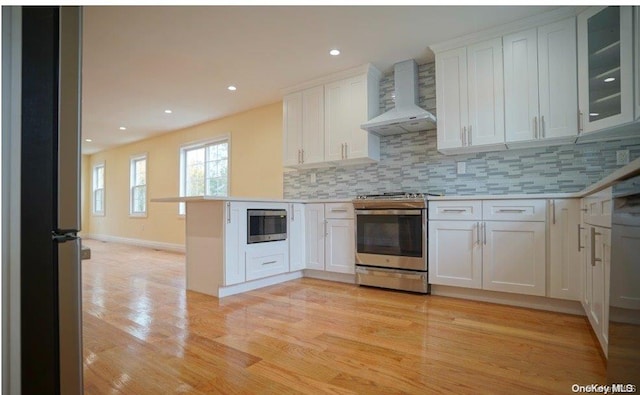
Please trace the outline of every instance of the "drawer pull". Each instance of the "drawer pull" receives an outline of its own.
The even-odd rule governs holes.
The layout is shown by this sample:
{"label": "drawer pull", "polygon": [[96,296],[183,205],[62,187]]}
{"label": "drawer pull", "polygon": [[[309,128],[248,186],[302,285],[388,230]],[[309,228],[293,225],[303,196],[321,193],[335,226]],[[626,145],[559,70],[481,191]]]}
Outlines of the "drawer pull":
{"label": "drawer pull", "polygon": [[275,260],[271,261],[263,262],[262,265],[268,265],[278,263],[276,262],[278,261]]}
{"label": "drawer pull", "polygon": [[447,213],[459,213],[467,211],[466,209],[443,209],[442,212]]}
{"label": "drawer pull", "polygon": [[344,208],[331,208],[330,211],[333,212],[347,212],[348,210]]}
{"label": "drawer pull", "polygon": [[500,213],[522,213],[526,211],[525,209],[500,209],[496,211]]}

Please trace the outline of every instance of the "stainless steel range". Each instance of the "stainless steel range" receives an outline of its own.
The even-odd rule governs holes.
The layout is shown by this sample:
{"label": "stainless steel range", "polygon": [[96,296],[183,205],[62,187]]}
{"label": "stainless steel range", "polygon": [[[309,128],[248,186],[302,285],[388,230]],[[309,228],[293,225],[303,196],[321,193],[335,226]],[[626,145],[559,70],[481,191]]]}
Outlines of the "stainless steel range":
{"label": "stainless steel range", "polygon": [[427,258],[427,207],[426,194],[402,193],[389,193],[380,195],[362,195],[353,200],[356,217],[356,279],[358,284],[423,293],[429,293]]}

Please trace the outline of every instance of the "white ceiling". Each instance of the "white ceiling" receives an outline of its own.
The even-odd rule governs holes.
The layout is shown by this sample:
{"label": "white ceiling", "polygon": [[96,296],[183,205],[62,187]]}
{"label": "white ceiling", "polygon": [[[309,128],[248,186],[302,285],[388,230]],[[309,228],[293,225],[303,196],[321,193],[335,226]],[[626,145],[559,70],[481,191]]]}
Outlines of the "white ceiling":
{"label": "white ceiling", "polygon": [[[141,7],[124,6],[110,7],[85,6],[84,10],[83,55],[83,99],[82,118],[83,138],[93,139],[91,143],[83,142],[82,153],[88,154],[233,114],[281,100],[281,89],[309,80],[366,63],[372,63],[384,73],[390,72],[395,62],[413,58],[420,63],[433,58],[427,46],[547,11],[556,7],[386,6],[277,6]],[[328,56],[328,50],[335,47],[343,51],[339,57]],[[233,84],[239,89],[231,93],[226,87]],[[173,114],[165,114],[164,109],[171,109]]]}

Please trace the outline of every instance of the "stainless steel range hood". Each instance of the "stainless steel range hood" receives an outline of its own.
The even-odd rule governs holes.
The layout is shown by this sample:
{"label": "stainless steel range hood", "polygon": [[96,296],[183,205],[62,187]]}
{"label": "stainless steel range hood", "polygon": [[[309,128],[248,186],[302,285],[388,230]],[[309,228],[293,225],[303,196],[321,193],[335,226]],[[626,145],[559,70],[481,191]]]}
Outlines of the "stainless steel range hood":
{"label": "stainless steel range hood", "polygon": [[414,60],[408,60],[394,64],[394,69],[395,91],[395,108],[380,115],[372,119],[361,125],[361,128],[368,131],[382,136],[433,129],[436,127],[436,120],[435,116],[417,105],[419,97],[418,94],[418,74],[417,65]]}

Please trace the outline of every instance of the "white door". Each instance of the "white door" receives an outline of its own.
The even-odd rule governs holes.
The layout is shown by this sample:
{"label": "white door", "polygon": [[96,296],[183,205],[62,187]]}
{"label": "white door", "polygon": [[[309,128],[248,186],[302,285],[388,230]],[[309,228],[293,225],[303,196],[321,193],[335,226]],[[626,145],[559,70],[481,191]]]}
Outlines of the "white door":
{"label": "white door", "polygon": [[437,92],[436,99],[438,112],[437,123],[437,143],[438,149],[458,148],[463,146],[463,132],[468,126],[468,106],[467,61],[466,48],[463,47],[440,53],[436,56],[436,88]]}
{"label": "white door", "polygon": [[429,283],[436,284],[458,286],[469,288],[481,288],[482,274],[482,251],[480,227],[481,222],[475,221],[429,221],[428,227],[429,257]]}
{"label": "white door", "polygon": [[324,143],[325,149],[325,161],[332,161],[342,160],[344,157],[344,144],[347,138],[347,132],[345,123],[346,117],[345,117],[347,102],[347,83],[343,80],[325,85],[325,139]]}
{"label": "white door", "polygon": [[328,219],[326,225],[327,229],[326,244],[326,264],[325,271],[354,274],[355,266],[355,228],[353,219]]}
{"label": "white door", "polygon": [[324,86],[313,87],[302,92],[302,148],[301,159],[304,164],[320,163],[324,161],[324,104]]}
{"label": "white door", "polygon": [[305,247],[306,269],[324,270],[325,266],[325,225],[324,204],[319,204],[305,204],[305,229],[306,243]]}
{"label": "white door", "polygon": [[580,280],[581,264],[578,243],[578,225],[580,221],[580,199],[555,199],[550,201],[548,224],[549,224],[549,296],[555,298],[579,301],[581,284]]}
{"label": "white door", "polygon": [[483,289],[498,291],[545,296],[545,264],[546,260],[545,239],[545,222],[516,222],[484,221],[486,236],[483,248],[483,280],[482,285]]}
{"label": "white door", "polygon": [[283,97],[283,166],[296,166],[301,163],[302,133],[303,127],[302,96],[302,92],[297,92]]}
{"label": "white door", "polygon": [[225,220],[225,242],[224,249],[225,253],[224,272],[224,282],[226,286],[240,283],[245,281],[245,266],[244,247],[246,244],[246,208],[241,203],[231,202],[225,202],[225,212],[224,216]]}
{"label": "white door", "polygon": [[369,135],[367,131],[361,129],[360,125],[368,120],[367,96],[367,75],[352,77],[346,81],[346,99],[347,111],[344,112],[347,136],[345,136],[345,159],[352,159],[366,157],[369,155],[368,142]]}
{"label": "white door", "polygon": [[547,139],[571,136],[577,136],[578,130],[578,98],[576,52],[576,27],[575,17],[537,28],[538,29],[539,94],[540,104],[539,137]]}
{"label": "white door", "polygon": [[633,78],[632,69],[633,65],[632,50],[632,9],[628,5],[619,7],[591,7],[578,15],[578,66],[579,104],[584,134],[630,122],[633,118]]}
{"label": "white door", "polygon": [[289,237],[289,271],[295,271],[304,269],[306,267],[305,256],[305,247],[306,243],[305,228],[305,213],[304,204],[300,203],[290,204],[289,217],[289,227],[288,231]]}
{"label": "white door", "polygon": [[468,106],[469,112],[468,137],[467,146],[478,146],[505,143],[504,113],[503,64],[502,37],[483,42],[467,47],[468,89]]}
{"label": "white door", "polygon": [[536,28],[503,37],[504,53],[504,78],[505,100],[505,120],[506,142],[526,141],[538,138],[538,124],[539,120],[538,107],[538,56],[537,33]]}

